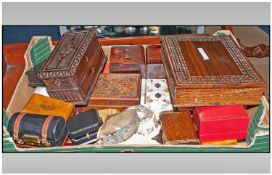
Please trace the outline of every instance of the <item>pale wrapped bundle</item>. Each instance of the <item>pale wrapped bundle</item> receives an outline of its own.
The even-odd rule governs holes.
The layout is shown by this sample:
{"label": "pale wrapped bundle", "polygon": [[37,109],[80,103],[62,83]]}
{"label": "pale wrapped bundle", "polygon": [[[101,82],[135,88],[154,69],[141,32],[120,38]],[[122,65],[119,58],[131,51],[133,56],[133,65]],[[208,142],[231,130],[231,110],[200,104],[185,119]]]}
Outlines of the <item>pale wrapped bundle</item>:
{"label": "pale wrapped bundle", "polygon": [[120,113],[115,115],[109,116],[100,128],[98,132],[97,138],[98,140],[97,144],[116,144],[118,143],[126,140],[130,137],[135,133],[137,132],[139,125],[139,119],[137,113],[135,109],[129,109],[131,110],[126,110]]}

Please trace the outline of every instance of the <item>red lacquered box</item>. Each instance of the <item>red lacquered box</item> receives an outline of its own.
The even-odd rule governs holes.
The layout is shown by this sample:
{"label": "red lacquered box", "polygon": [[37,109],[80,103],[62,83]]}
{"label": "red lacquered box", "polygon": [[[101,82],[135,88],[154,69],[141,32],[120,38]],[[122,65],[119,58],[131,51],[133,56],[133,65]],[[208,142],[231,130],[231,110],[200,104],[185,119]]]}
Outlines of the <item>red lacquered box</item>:
{"label": "red lacquered box", "polygon": [[193,112],[194,117],[194,121],[198,131],[200,142],[217,141],[225,140],[240,139],[245,139],[247,135],[247,132],[249,120],[248,116],[243,106],[239,105],[230,105],[226,106],[206,107],[197,107]]}

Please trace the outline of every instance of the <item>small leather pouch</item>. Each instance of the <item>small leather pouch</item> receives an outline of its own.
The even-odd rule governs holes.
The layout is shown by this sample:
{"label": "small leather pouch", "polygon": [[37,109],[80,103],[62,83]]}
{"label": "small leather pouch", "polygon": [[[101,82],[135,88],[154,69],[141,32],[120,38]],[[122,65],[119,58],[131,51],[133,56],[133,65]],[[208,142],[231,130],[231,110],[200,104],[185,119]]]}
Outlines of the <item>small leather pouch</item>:
{"label": "small leather pouch", "polygon": [[25,113],[14,113],[10,119],[8,126],[8,130],[10,134],[13,138],[16,143],[20,145],[26,145],[42,147],[59,146],[63,145],[64,142],[67,137],[67,129],[65,121],[63,117],[55,116],[51,116],[35,114]]}
{"label": "small leather pouch", "polygon": [[73,144],[76,145],[82,144],[93,143],[95,142],[97,137],[97,133],[99,129],[102,124],[102,122],[96,110],[88,110],[88,111],[80,113],[71,117],[67,122],[68,132],[68,134]]}

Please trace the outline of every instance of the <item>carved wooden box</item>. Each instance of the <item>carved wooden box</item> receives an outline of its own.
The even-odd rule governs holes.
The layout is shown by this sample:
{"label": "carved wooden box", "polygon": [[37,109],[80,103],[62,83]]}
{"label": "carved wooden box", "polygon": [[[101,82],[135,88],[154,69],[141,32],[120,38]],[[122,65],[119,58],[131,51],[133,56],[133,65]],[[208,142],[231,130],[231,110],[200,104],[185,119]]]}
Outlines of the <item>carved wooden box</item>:
{"label": "carved wooden box", "polygon": [[241,104],[246,105],[255,105],[259,103],[264,90],[265,84],[262,79],[233,40],[228,36],[219,37],[213,36],[181,36],[177,35],[175,36],[166,36],[162,37],[162,48],[161,52],[173,104],[176,107],[189,107],[215,105]]}
{"label": "carved wooden box", "polygon": [[110,72],[113,73],[141,73],[141,75],[144,79],[146,76],[146,68],[144,50],[143,46],[139,45],[135,45],[131,46],[114,46],[111,48],[110,63]]}
{"label": "carved wooden box", "polygon": [[101,74],[99,78],[95,88],[88,104],[88,107],[94,107],[96,108],[100,106],[101,107],[115,108],[116,107],[127,107],[131,106],[138,105],[140,104],[141,84],[141,78],[140,74],[119,74],[110,73],[106,74]]}
{"label": "carved wooden box", "polygon": [[107,58],[104,53],[96,37],[95,30],[85,30],[87,31],[73,32],[68,32],[63,35],[60,41],[54,50],[42,69],[39,77],[44,83],[50,96],[62,100],[72,102],[77,105],[86,105],[94,88],[98,78],[106,62]]}

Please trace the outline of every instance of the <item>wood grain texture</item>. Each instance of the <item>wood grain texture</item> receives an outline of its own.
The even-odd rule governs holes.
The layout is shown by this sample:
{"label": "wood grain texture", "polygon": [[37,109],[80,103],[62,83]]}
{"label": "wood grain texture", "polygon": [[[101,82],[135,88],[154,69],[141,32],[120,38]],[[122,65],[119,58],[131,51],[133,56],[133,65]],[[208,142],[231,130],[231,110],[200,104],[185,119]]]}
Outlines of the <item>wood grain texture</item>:
{"label": "wood grain texture", "polygon": [[161,113],[160,118],[162,126],[162,130],[163,136],[162,136],[164,144],[178,144],[199,143],[198,137],[190,112],[165,112]]}
{"label": "wood grain texture", "polygon": [[[222,43],[218,41],[205,42],[197,41],[186,41],[182,42],[178,42],[185,61],[189,70],[191,76],[206,76],[229,75],[241,75],[241,71],[239,69],[236,65],[231,56],[227,51]],[[202,55],[198,52],[198,48],[202,48],[209,58],[209,60],[203,60]]]}
{"label": "wood grain texture", "polygon": [[146,68],[144,51],[144,47],[139,45],[131,46],[114,46],[111,48],[110,61],[110,72],[113,73],[141,73],[142,78],[146,78]]}
{"label": "wood grain texture", "polygon": [[140,45],[135,45],[131,46],[114,46],[111,48],[110,63],[111,64],[145,64],[144,48]]}
{"label": "wood grain texture", "polygon": [[161,45],[148,45],[146,48],[146,63],[149,64],[162,64],[160,49],[161,49]]}
{"label": "wood grain texture", "polygon": [[20,78],[21,77],[24,70],[24,66],[8,66],[6,71],[3,77],[3,97],[2,95],[3,101],[3,108],[7,108],[9,104],[15,89],[18,82]]}
{"label": "wood grain texture", "polygon": [[99,39],[99,41],[102,46],[111,45],[145,45],[156,44],[160,44],[160,36],[142,36],[138,37],[139,36],[135,37],[129,37],[111,38],[105,38]]}
{"label": "wood grain texture", "polygon": [[18,43],[14,44],[6,44],[3,46],[3,50],[4,58],[6,59],[7,65],[25,65],[24,56],[26,50],[28,46],[28,43]]}

